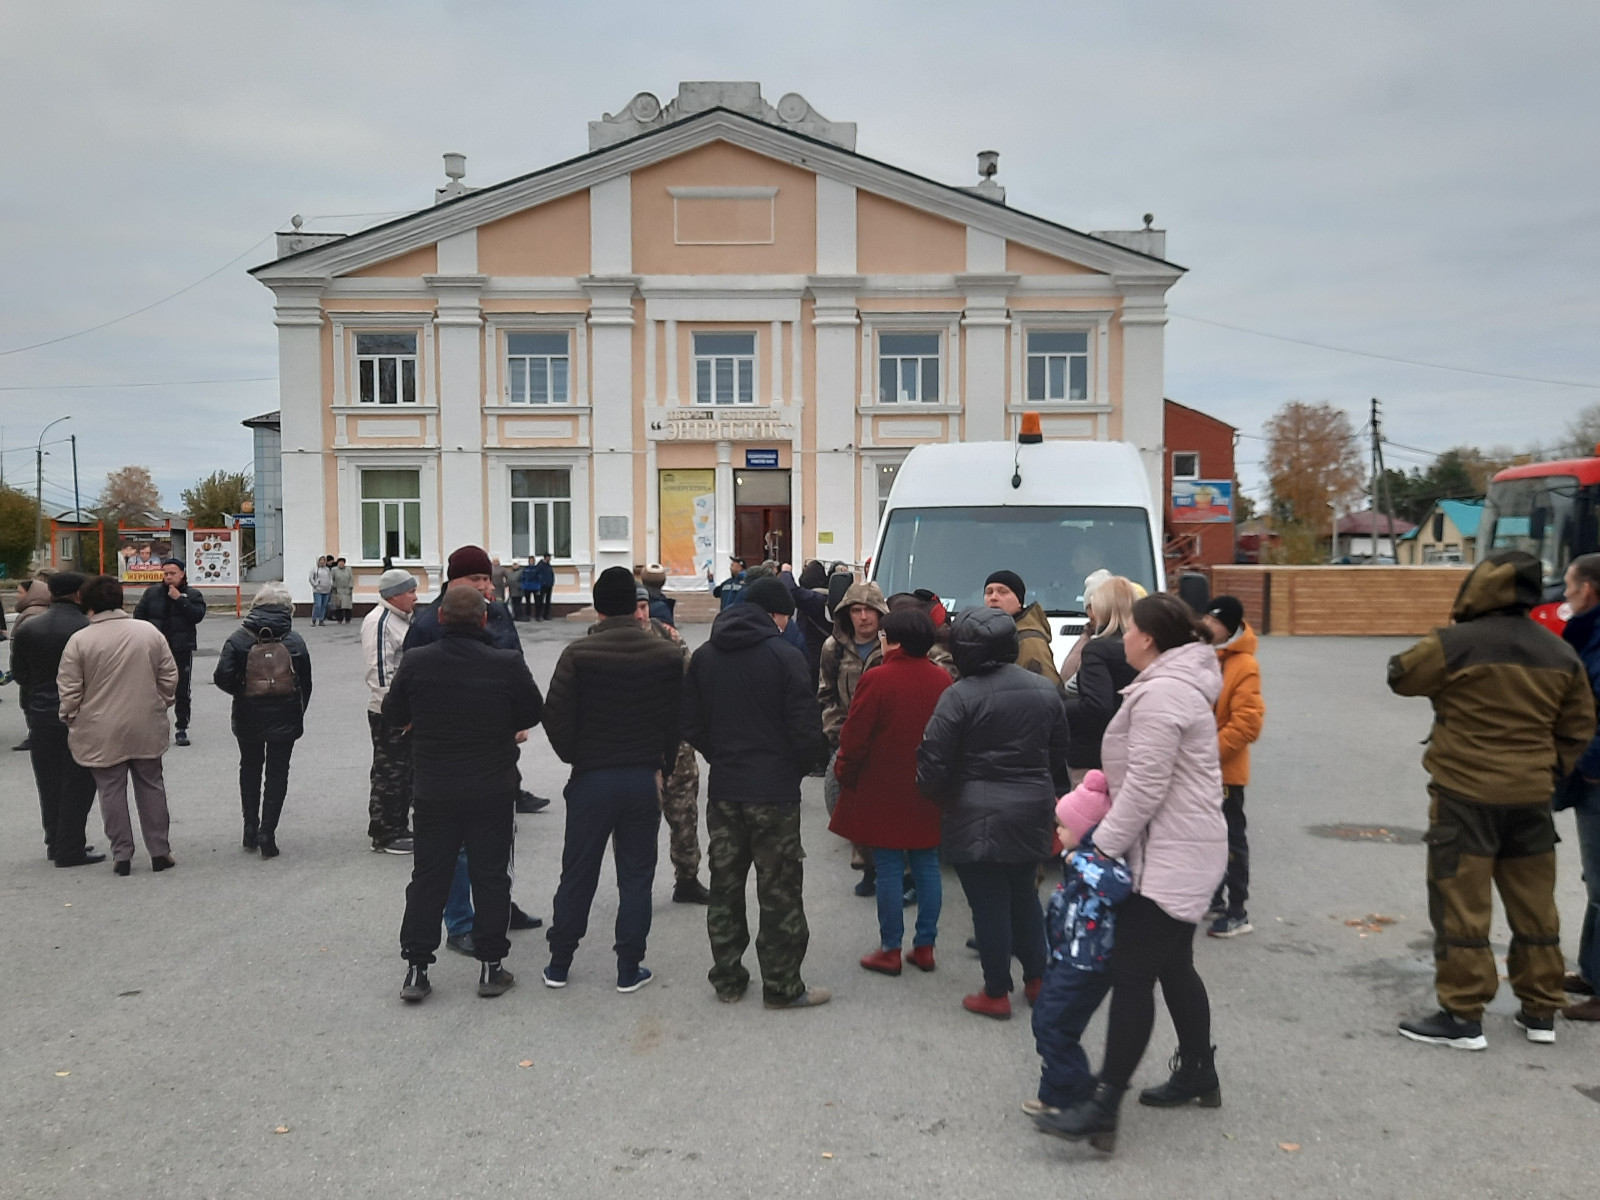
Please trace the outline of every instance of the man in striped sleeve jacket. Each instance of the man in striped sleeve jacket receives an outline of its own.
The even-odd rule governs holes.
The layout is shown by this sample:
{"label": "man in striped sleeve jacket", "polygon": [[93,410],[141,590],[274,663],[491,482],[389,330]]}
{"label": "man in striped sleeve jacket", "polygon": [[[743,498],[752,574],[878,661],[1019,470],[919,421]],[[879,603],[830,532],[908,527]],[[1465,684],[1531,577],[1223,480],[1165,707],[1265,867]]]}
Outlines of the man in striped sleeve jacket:
{"label": "man in striped sleeve jacket", "polygon": [[395,568],[384,572],[379,581],[379,603],[363,619],[361,635],[367,682],[371,695],[367,713],[373,748],[368,832],[374,851],[401,854],[413,852],[408,816],[412,794],[412,766],[410,741],[405,731],[384,721],[381,706],[399,666],[417,597],[417,578],[406,570]]}

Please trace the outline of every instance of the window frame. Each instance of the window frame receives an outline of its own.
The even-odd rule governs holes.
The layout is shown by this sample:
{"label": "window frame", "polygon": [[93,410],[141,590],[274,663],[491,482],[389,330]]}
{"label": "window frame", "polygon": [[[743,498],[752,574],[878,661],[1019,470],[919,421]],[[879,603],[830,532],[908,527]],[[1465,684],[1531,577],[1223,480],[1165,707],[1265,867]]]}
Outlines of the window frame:
{"label": "window frame", "polygon": [[[1171,478],[1175,481],[1199,481],[1202,477],[1200,452],[1191,450],[1173,450],[1171,454]],[[1179,471],[1178,461],[1180,457],[1193,457],[1193,473],[1183,473]]]}
{"label": "window frame", "polygon": [[[423,503],[425,472],[421,466],[368,463],[356,465],[355,497],[357,512],[356,534],[361,541],[361,562],[379,562],[386,556],[387,536],[387,505],[400,505],[398,534],[400,554],[389,556],[393,562],[420,565],[426,561]],[[365,492],[365,475],[380,472],[407,472],[416,475],[417,493],[416,497],[366,497]],[[377,555],[369,554],[366,538],[367,512],[369,504],[377,508]],[[406,543],[406,508],[414,505],[416,555],[404,554]]]}
{"label": "window frame", "polygon": [[[760,357],[760,338],[757,330],[690,330],[691,387],[694,407],[713,408],[753,408],[759,403]],[[726,337],[749,336],[751,343],[750,355],[723,353],[702,353],[698,347],[701,337]],[[731,399],[725,403],[716,399],[719,386],[718,365],[723,362],[729,363]],[[749,400],[739,398],[741,365],[749,367]],[[700,380],[702,363],[707,365],[710,398],[702,398]]]}
{"label": "window frame", "polygon": [[[570,407],[573,402],[574,368],[573,333],[569,328],[555,329],[506,329],[502,362],[504,374],[501,387],[502,400],[507,406],[530,409],[539,408]],[[516,354],[511,350],[511,339],[518,336],[563,337],[566,344],[566,354]],[[542,362],[546,381],[546,400],[535,400],[532,395],[533,364]],[[552,364],[557,361],[565,362],[564,395],[557,400],[551,385]],[[516,375],[514,363],[523,362],[524,379],[528,398],[518,399],[515,394],[514,382]]]}
{"label": "window frame", "polygon": [[[422,403],[422,336],[420,330],[368,328],[350,330],[355,385],[354,404],[372,408],[412,408]],[[413,339],[413,349],[410,355],[387,351],[363,353],[360,348],[362,337],[409,337]],[[394,362],[395,400],[386,402],[382,397],[382,365],[386,362]],[[370,363],[372,380],[372,399],[366,399],[364,379]],[[411,398],[405,398],[405,377],[409,366]]]}
{"label": "window frame", "polygon": [[[878,405],[938,405],[946,402],[944,396],[946,340],[941,329],[900,329],[885,327],[874,331],[874,400]],[[935,352],[931,354],[885,354],[881,346],[885,337],[932,337],[935,342]],[[914,373],[919,392],[915,399],[901,399],[901,393],[905,379],[905,365],[911,362],[920,364]],[[892,398],[885,398],[883,390],[883,366],[888,361],[896,362],[895,392]],[[923,394],[927,371],[930,362],[935,372],[936,394],[930,398]]]}
{"label": "window frame", "polygon": [[[509,467],[506,479],[508,493],[511,560],[532,561],[546,553],[537,546],[538,511],[546,508],[545,528],[550,535],[549,548],[553,564],[574,562],[574,547],[577,543],[577,531],[574,520],[574,471],[570,466],[553,464],[523,464]],[[536,471],[565,476],[568,491],[565,496],[521,497],[515,495],[515,475],[524,472]],[[557,553],[554,533],[556,512],[559,507],[565,507],[567,528],[566,554]],[[526,506],[528,513],[526,531],[527,545],[520,550],[517,546],[517,510],[519,505]]]}
{"label": "window frame", "polygon": [[[1110,334],[1119,310],[1113,309],[1012,308],[1009,313],[1012,324],[1007,354],[1011,366],[1008,390],[1010,410],[1015,413],[1041,409],[1047,412],[1091,414],[1097,416],[1095,437],[1102,440],[1110,437],[1109,418],[1115,411],[1110,365]],[[1027,337],[1030,332],[1062,332],[1085,333],[1088,339],[1088,399],[1076,401],[1040,401],[1028,399],[1027,374],[1028,358]]]}
{"label": "window frame", "polygon": [[[1084,405],[1093,402],[1094,392],[1093,360],[1094,331],[1089,329],[1035,325],[1022,330],[1024,378],[1022,384],[1025,401],[1030,404]],[[1030,342],[1036,334],[1079,334],[1085,339],[1083,351],[1034,351]],[[1050,362],[1055,359],[1063,360],[1061,375],[1064,395],[1051,397]],[[1072,362],[1081,358],[1084,395],[1076,397],[1071,395],[1073,384]],[[1035,359],[1043,360],[1042,396],[1032,396],[1033,364]]]}

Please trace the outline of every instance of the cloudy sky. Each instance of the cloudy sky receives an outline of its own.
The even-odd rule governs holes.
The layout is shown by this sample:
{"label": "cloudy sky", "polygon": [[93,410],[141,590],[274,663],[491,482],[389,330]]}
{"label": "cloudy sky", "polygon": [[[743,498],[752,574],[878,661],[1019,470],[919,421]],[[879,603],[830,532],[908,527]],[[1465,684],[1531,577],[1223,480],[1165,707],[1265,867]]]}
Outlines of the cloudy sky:
{"label": "cloudy sky", "polygon": [[[1600,400],[1596,258],[1600,248],[1600,6],[1588,0],[1346,2],[1125,0],[1115,4],[822,0],[799,6],[717,4],[385,3],[20,0],[0,7],[0,135],[7,186],[0,190],[0,412],[7,480],[33,482],[33,445],[48,420],[71,414],[49,437],[76,432],[86,499],[111,468],[148,465],[173,506],[182,487],[217,467],[246,468],[252,445],[239,420],[277,407],[271,297],[244,270],[270,257],[270,233],[298,211],[316,228],[351,228],[430,203],[445,149],[469,155],[469,183],[488,184],[586,151],[586,123],[645,89],[668,99],[681,79],[759,79],[769,99],[799,90],[828,118],[858,122],[861,152],[946,182],[970,182],[977,149],[998,148],[1011,204],[1081,229],[1132,227],[1150,210],[1189,275],[1170,294],[1167,393],[1254,434],[1285,399],[1329,400],[1364,418],[1369,396],[1383,398],[1391,438],[1422,450],[1555,439],[1577,409]],[[47,503],[70,506],[71,466],[63,445],[46,458]],[[1431,369],[1278,341],[1206,322],[1483,373]],[[182,295],[101,330],[15,353],[131,313],[191,284]],[[1251,486],[1262,442],[1241,441],[1241,473]],[[1494,377],[1499,374],[1588,383],[1585,388]]]}

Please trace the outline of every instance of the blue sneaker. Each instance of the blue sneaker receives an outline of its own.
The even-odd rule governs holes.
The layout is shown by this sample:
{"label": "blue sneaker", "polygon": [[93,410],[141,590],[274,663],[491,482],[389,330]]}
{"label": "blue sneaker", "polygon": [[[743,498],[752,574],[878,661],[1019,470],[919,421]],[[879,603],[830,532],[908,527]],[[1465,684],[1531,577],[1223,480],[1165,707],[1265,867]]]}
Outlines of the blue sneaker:
{"label": "blue sneaker", "polygon": [[1253,927],[1245,916],[1233,916],[1223,915],[1216,918],[1207,930],[1207,936],[1215,938],[1232,938],[1253,932]]}
{"label": "blue sneaker", "polygon": [[552,963],[543,970],[542,977],[545,986],[554,989],[564,988],[567,984],[569,967],[557,966]]}
{"label": "blue sneaker", "polygon": [[629,974],[619,974],[617,988],[618,993],[630,993],[638,991],[653,980],[653,972],[649,969],[641,966],[636,968]]}

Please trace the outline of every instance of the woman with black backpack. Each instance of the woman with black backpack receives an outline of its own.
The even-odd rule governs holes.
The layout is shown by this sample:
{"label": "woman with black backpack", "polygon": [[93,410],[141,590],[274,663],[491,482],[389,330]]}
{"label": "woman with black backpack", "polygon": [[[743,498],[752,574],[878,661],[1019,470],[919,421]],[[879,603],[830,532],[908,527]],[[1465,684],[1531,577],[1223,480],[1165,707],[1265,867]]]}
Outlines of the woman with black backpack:
{"label": "woman with black backpack", "polygon": [[[274,582],[262,585],[240,627],[225,641],[214,676],[215,685],[232,696],[232,727],[240,748],[239,776],[243,822],[243,849],[259,849],[262,859],[278,856],[275,834],[286,794],[293,745],[304,731],[303,714],[312,692],[311,662],[304,640],[292,630],[292,600],[283,584]],[[265,796],[261,791],[265,771]]]}

